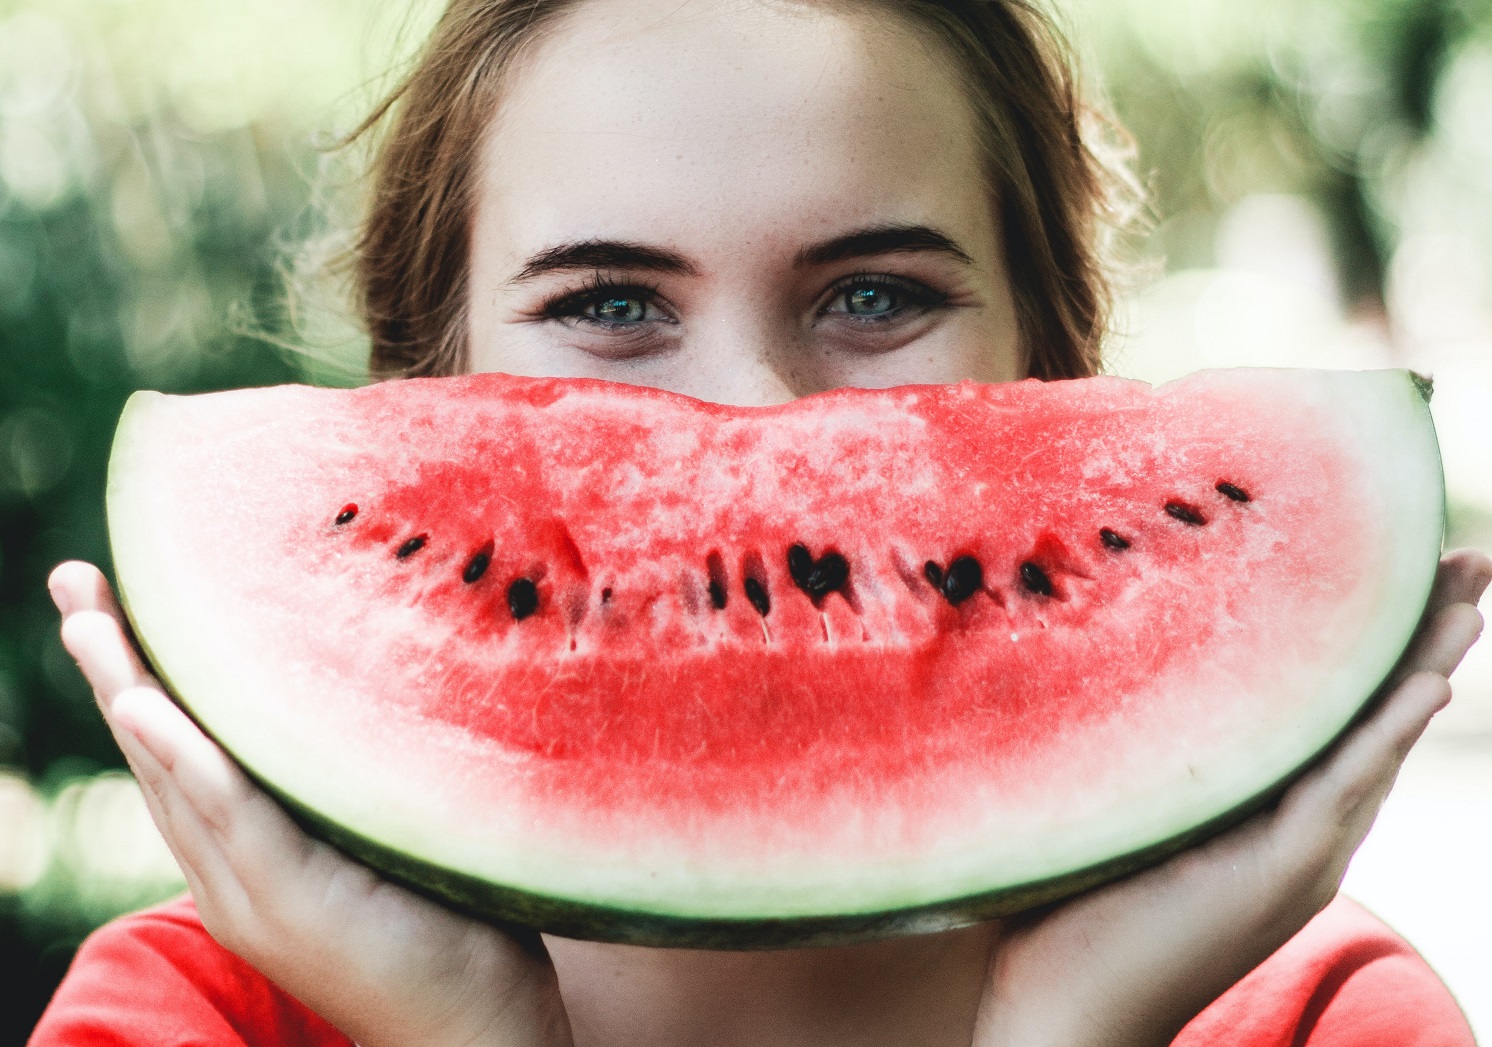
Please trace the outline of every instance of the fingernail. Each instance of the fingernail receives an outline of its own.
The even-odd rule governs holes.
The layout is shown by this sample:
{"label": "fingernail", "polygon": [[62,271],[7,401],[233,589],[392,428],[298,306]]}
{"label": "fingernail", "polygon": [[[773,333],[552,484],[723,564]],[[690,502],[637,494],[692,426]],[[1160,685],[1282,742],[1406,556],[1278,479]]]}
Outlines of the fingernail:
{"label": "fingernail", "polygon": [[48,591],[59,612],[65,617],[71,612],[71,603],[68,594],[62,586],[48,583]]}

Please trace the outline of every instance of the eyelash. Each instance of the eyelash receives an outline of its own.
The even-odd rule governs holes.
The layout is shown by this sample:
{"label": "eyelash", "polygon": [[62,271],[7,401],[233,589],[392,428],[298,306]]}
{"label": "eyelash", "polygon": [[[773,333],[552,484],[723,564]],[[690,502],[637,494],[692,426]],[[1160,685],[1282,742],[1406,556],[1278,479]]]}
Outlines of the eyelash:
{"label": "eyelash", "polygon": [[[828,305],[833,305],[852,289],[867,287],[882,288],[897,291],[905,299],[893,312],[882,315],[858,316],[846,313],[854,321],[864,323],[882,323],[897,316],[907,309],[920,310],[937,308],[947,303],[950,296],[918,281],[872,272],[860,272],[848,276],[835,283],[829,296]],[[827,306],[818,313],[823,316],[830,311]]]}
{"label": "eyelash", "polygon": [[[656,284],[618,281],[595,273],[581,290],[564,293],[541,305],[540,316],[550,320],[574,320],[607,330],[635,328],[639,322],[616,322],[583,315],[585,310],[609,298],[634,298],[649,304],[655,303],[660,291]],[[834,310],[829,308],[851,290],[866,287],[886,288],[899,292],[906,300],[889,314],[862,316],[844,313],[855,322],[869,324],[884,323],[908,309],[919,310],[937,308],[947,303],[949,296],[920,282],[873,272],[861,272],[849,275],[836,282],[830,290],[828,304],[817,314],[823,316]]]}
{"label": "eyelash", "polygon": [[661,289],[653,284],[617,281],[600,274],[593,274],[582,290],[564,293],[544,303],[539,311],[543,318],[553,320],[576,320],[608,330],[635,327],[636,323],[624,323],[583,316],[584,310],[608,298],[635,298],[646,303],[654,303]]}

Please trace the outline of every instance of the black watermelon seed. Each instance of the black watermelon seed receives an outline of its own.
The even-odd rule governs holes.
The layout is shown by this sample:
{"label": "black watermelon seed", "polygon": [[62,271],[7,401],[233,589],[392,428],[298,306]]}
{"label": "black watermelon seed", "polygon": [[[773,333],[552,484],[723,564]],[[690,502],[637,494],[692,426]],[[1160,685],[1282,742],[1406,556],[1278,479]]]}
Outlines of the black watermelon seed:
{"label": "black watermelon seed", "polygon": [[1247,502],[1251,501],[1250,495],[1244,490],[1233,484],[1223,481],[1219,481],[1215,489],[1228,498],[1236,502]]}
{"label": "black watermelon seed", "polygon": [[610,587],[606,587],[601,590],[600,599],[603,604],[609,603],[613,597],[613,589]]}
{"label": "black watermelon seed", "polygon": [[408,539],[400,546],[396,552],[396,557],[400,559],[407,558],[424,547],[427,541],[427,536],[419,535]]}
{"label": "black watermelon seed", "polygon": [[717,610],[724,610],[728,601],[728,581],[722,557],[718,551],[711,551],[706,558],[706,565],[708,580],[708,590],[712,606]]}
{"label": "black watermelon seed", "polygon": [[787,562],[790,575],[798,586],[803,587],[804,581],[815,565],[814,559],[808,549],[800,544],[795,544],[788,549],[787,556]]}
{"label": "black watermelon seed", "polygon": [[847,560],[839,553],[828,553],[820,559],[809,581],[809,590],[817,590],[825,593],[841,589],[849,579],[849,566]]}
{"label": "black watermelon seed", "polygon": [[927,580],[933,587],[941,592],[943,587],[944,573],[940,565],[934,561],[927,561],[924,567],[924,575]]}
{"label": "black watermelon seed", "polygon": [[1175,519],[1192,526],[1201,526],[1207,523],[1206,519],[1195,509],[1182,503],[1173,501],[1166,504],[1165,511]]}
{"label": "black watermelon seed", "polygon": [[790,575],[795,584],[816,602],[829,593],[842,588],[848,579],[849,565],[843,556],[835,552],[828,552],[816,560],[805,546],[797,543],[788,549],[787,560]]}
{"label": "black watermelon seed", "polygon": [[1099,533],[1103,544],[1110,549],[1117,551],[1128,549],[1131,545],[1130,541],[1111,529],[1107,528],[1102,528]]}
{"label": "black watermelon seed", "polygon": [[1044,570],[1036,563],[1027,561],[1020,566],[1020,574],[1021,580],[1026,589],[1034,594],[1049,597],[1053,595],[1053,587],[1050,579]]}
{"label": "black watermelon seed", "polygon": [[485,551],[481,551],[474,556],[463,571],[463,581],[469,584],[475,583],[484,575],[490,563],[490,554]]}
{"label": "black watermelon seed", "polygon": [[744,589],[746,597],[759,614],[765,617],[769,613],[771,604],[769,595],[764,586],[754,578],[748,576],[744,582]]}
{"label": "black watermelon seed", "polygon": [[538,609],[539,599],[538,591],[534,582],[527,578],[518,578],[511,583],[507,592],[507,603],[514,619],[520,621],[532,615]]}
{"label": "black watermelon seed", "polygon": [[982,566],[974,557],[964,556],[956,559],[950,564],[940,588],[943,594],[950,604],[956,606],[972,596],[982,588],[983,582]]}
{"label": "black watermelon seed", "polygon": [[344,525],[354,519],[358,512],[358,507],[354,504],[348,504],[339,512],[335,519],[334,523],[339,526]]}

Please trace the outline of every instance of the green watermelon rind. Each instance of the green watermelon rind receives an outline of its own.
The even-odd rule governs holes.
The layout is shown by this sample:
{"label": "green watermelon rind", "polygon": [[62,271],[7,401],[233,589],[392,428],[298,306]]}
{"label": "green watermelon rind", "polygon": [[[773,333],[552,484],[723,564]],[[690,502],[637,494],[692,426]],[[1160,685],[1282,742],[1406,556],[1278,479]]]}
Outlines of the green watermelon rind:
{"label": "green watermelon rind", "polygon": [[[259,773],[207,724],[201,724],[260,785],[277,798],[309,831],[413,889],[482,918],[568,936],[638,944],[715,948],[767,948],[839,943],[894,934],[951,928],[1044,905],[1155,863],[1237,823],[1266,806],[1333,744],[1350,723],[1337,728],[1308,754],[1294,753],[1285,761],[1289,768],[1242,803],[1181,831],[1160,831],[1125,855],[1070,867],[1057,874],[972,892],[949,892],[932,900],[902,904],[897,899],[924,892],[922,883],[887,887],[878,898],[857,898],[825,888],[816,911],[756,914],[665,911],[666,905],[637,906],[624,900],[557,896],[489,880],[412,854],[393,843],[359,831],[306,807],[269,776]],[[1429,595],[1444,525],[1444,498],[1437,468],[1433,546],[1429,517],[1407,533],[1424,535],[1424,553],[1396,557],[1396,574],[1387,584],[1399,612],[1382,616],[1366,649],[1380,657],[1377,673],[1357,672],[1353,701],[1355,722],[1391,673]],[[141,611],[159,626],[161,595],[139,578],[149,567],[152,549],[123,522],[130,519],[128,498],[146,496],[121,479],[130,471],[130,431],[149,409],[149,393],[129,403],[119,425],[110,473],[109,500],[111,530],[122,600],[140,636],[156,632],[142,627]],[[1421,448],[1409,451],[1385,437],[1379,419],[1368,416],[1358,419],[1364,441],[1382,440],[1386,455],[1406,454],[1425,471],[1439,457],[1421,386],[1405,372],[1398,372],[1398,388],[1408,404],[1398,436],[1423,436]],[[203,668],[184,664],[181,654],[162,660],[147,642],[144,650],[172,693],[178,692],[164,661],[173,661],[190,676]],[[178,694],[177,701],[200,723],[198,715]],[[1416,496],[1424,509],[1428,502],[1428,486]],[[141,608],[141,593],[153,607]]]}
{"label": "green watermelon rind", "polygon": [[1240,823],[1267,807],[1335,744],[1335,740],[1290,776],[1224,814],[1142,850],[1042,881],[909,907],[818,916],[728,919],[687,916],[593,904],[516,889],[429,864],[352,831],[320,815],[267,782],[254,778],[310,833],[410,889],[468,915],[519,931],[532,928],[561,937],[645,946],[723,950],[761,950],[842,945],[895,936],[945,931],[1024,912],[1060,901],[1157,864]]}

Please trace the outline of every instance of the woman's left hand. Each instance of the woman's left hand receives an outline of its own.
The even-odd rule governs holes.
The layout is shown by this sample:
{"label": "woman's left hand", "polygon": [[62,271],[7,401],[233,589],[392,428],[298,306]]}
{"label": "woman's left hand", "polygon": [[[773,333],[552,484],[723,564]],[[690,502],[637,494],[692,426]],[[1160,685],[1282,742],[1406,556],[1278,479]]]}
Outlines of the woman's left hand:
{"label": "woman's left hand", "polygon": [[1443,558],[1422,628],[1404,662],[1399,682],[1377,707],[1271,807],[1234,828],[1155,867],[1008,926],[996,946],[975,1032],[976,1047],[1165,1047],[1195,1015],[1292,937],[1335,896],[1351,857],[1365,837],[1406,756],[1432,717],[1451,698],[1447,678],[1481,631],[1482,619],[1475,606],[1492,577],[1492,561],[1477,551],[1461,550]]}

